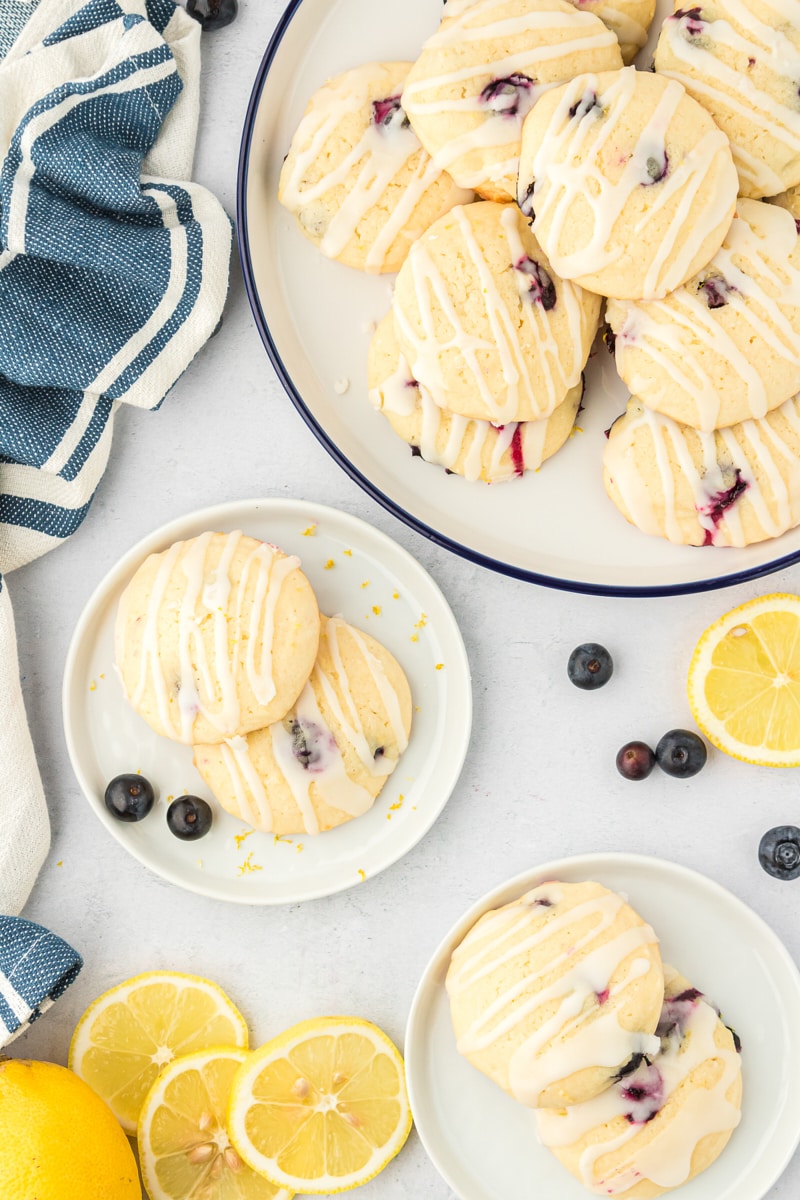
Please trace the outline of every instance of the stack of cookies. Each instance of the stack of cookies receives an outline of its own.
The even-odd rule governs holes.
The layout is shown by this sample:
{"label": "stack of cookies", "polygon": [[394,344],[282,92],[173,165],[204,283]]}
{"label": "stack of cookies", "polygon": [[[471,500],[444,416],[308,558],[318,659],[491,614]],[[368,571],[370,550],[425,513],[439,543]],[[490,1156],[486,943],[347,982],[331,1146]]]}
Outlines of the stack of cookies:
{"label": "stack of cookies", "polygon": [[625,517],[641,529],[683,544],[741,546],[779,534],[800,522],[800,257],[796,219],[800,219],[800,17],[753,0],[676,10],[663,24],[652,73],[625,66],[644,43],[654,10],[652,0],[575,0],[447,0],[441,22],[414,63],[371,64],[331,80],[312,100],[284,164],[278,196],[325,253],[368,270],[399,271],[390,312],[378,327],[368,354],[369,397],[415,454],[471,479],[496,482],[538,467],[566,441],[580,401],[582,372],[607,299],[608,340],[631,397],[626,413],[613,425],[603,457],[606,491]]}
{"label": "stack of cookies", "polygon": [[128,702],[157,733],[193,747],[195,765],[221,806],[256,829],[277,834],[318,834],[369,810],[408,742],[412,708],[408,682],[399,664],[384,646],[338,617],[323,617],[298,558],[241,533],[207,532],[146,558],[121,596],[116,623],[116,665]]}
{"label": "stack of cookies", "polygon": [[476,1067],[520,1103],[534,1109],[539,1140],[591,1191],[602,1196],[624,1195],[627,1200],[648,1200],[693,1178],[717,1159],[739,1121],[742,1085],[738,1040],[709,1001],[672,968],[662,964],[656,935],[622,897],[593,882],[571,883],[552,881],[532,889],[516,901],[482,915],[453,952],[446,980],[458,1050]]}

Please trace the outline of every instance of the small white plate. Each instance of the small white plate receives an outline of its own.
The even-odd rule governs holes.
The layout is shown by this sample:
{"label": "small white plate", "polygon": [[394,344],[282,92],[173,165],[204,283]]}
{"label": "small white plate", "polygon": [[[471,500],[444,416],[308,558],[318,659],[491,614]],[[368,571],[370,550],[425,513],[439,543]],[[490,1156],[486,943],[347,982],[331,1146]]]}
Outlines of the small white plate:
{"label": "small white plate", "polygon": [[658,934],[663,958],[711,998],[743,1041],[743,1119],[719,1159],[705,1172],[679,1189],[680,1200],[760,1200],[784,1170],[800,1138],[800,973],[774,932],[735,896],[703,876],[672,862],[629,854],[595,854],[548,862],[503,884],[477,902],[451,930],[433,955],[415,994],[406,1031],[405,1054],[411,1105],[417,1130],[434,1165],[461,1200],[585,1200],[589,1194],[536,1139],[533,1116],[467,1063],[456,1051],[444,981],[452,950],[482,913],[513,900],[535,885],[553,878],[573,882],[591,879],[623,894]]}
{"label": "small white plate", "polygon": [[[602,346],[588,365],[585,409],[577,420],[581,430],[539,471],[499,485],[474,484],[415,457],[368,401],[365,369],[370,325],[388,311],[394,276],[370,276],[325,258],[300,232],[292,215],[276,201],[281,164],[310,96],[328,77],[366,61],[413,61],[441,19],[441,0],[291,0],[275,31],[257,74],[243,130],[237,197],[237,228],[245,283],[257,327],[278,376],[306,422],[339,464],[374,498],[429,539],[477,563],[517,577],[581,592],[617,595],[662,595],[728,586],[778,569],[800,558],[800,527],[776,539],[741,549],[680,547],[630,527],[606,496],[602,480],[603,432],[624,409],[628,394]],[[658,0],[658,13],[638,65],[648,68],[661,20],[673,10],[671,0]],[[345,395],[336,390],[345,379],[350,383]]]}
{"label": "small white plate", "polygon": [[[63,688],[64,730],[72,766],[90,805],[106,827],[131,854],[163,878],[192,891],[235,902],[255,904],[287,903],[327,895],[354,885],[388,867],[415,845],[436,819],[456,784],[469,743],[472,703],[469,664],[456,620],[435,582],[407,552],[381,532],[357,518],[324,506],[296,500],[267,499],[230,503],[194,512],[161,528],[132,548],[106,576],[87,604],[76,627],[67,656]],[[148,554],[209,529],[245,532],[299,556],[324,614],[340,614],[387,646],[408,675],[415,709],[409,746],[370,812],[319,836],[275,837],[248,830],[247,825],[219,809],[192,763],[192,749],[156,735],[126,702],[114,666],[113,631],[118,598],[133,573]],[[118,774],[139,770],[153,783],[159,799],[152,813],[140,823],[120,823],[107,812],[103,798],[107,782]],[[186,792],[210,799],[216,814],[211,832],[197,842],[181,842],[168,831],[165,819],[168,798]]]}

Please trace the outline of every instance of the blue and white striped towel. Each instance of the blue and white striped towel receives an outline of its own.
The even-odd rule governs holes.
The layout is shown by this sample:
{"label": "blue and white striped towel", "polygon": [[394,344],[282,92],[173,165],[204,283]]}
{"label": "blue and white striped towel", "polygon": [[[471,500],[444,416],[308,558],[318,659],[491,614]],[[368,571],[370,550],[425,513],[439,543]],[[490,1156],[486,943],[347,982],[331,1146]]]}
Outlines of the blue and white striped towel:
{"label": "blue and white striped towel", "polygon": [[58,999],[77,976],[83,964],[81,956],[61,939],[41,926],[19,917],[0,916],[0,1048],[22,1033]]}
{"label": "blue and white striped towel", "polygon": [[[121,401],[154,410],[217,325],[227,292],[232,225],[215,197],[189,180],[198,119],[200,26],[169,0],[46,0],[38,5],[0,67],[0,576],[60,544],[82,523],[109,455],[114,413]],[[29,737],[7,730],[3,703],[0,724],[0,912],[19,912],[47,849],[46,811],[38,780],[26,793],[13,764],[32,763]],[[0,580],[0,696],[21,712],[11,616],[7,588]]]}

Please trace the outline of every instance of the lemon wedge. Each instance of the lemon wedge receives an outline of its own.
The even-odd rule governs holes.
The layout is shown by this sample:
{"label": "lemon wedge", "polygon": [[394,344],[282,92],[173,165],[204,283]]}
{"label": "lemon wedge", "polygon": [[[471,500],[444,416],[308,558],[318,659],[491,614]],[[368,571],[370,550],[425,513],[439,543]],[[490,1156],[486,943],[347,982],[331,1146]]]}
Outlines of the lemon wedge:
{"label": "lemon wedge", "polygon": [[245,1162],[276,1184],[297,1192],[313,1194],[339,1192],[361,1185],[382,1170],[404,1145],[412,1124],[401,1055],[387,1036],[374,1025],[362,1019],[324,1017],[298,1024],[250,1055],[234,1078],[228,1120],[231,1141]]}
{"label": "lemon wedge", "polygon": [[231,1085],[235,1074],[247,1057],[246,1051],[231,1047],[220,1047],[201,1051],[176,1059],[162,1070],[144,1100],[138,1126],[139,1159],[145,1188],[151,1200],[274,1200],[291,1200],[291,1192],[275,1187],[245,1164],[230,1143],[225,1127]]}
{"label": "lemon wedge", "polygon": [[688,698],[695,721],[712,743],[732,757],[755,764],[776,767],[800,766],[800,597],[789,594],[774,594],[745,603],[722,616],[704,632],[697,645],[688,672]]}
{"label": "lemon wedge", "polygon": [[89,1006],[77,1024],[70,1047],[69,1067],[106,1101],[127,1133],[135,1135],[142,1102],[163,1066],[192,1051],[219,1045],[247,1048],[248,1036],[244,1019],[219,986],[196,976],[172,972],[158,971],[138,975],[106,991]]}

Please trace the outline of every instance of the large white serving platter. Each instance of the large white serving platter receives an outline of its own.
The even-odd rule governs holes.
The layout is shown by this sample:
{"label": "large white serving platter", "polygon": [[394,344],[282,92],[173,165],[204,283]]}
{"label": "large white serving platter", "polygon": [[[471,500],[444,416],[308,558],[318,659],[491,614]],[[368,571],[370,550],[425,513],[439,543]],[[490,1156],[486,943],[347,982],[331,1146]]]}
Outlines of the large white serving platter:
{"label": "large white serving platter", "polygon": [[631,854],[592,854],[546,863],[503,884],[477,902],[448,933],[428,963],[412,1003],[405,1040],[406,1067],[415,1126],[431,1159],[460,1200],[584,1200],[589,1194],[536,1139],[533,1116],[467,1063],[457,1052],[444,982],[452,951],[481,914],[517,898],[529,889],[552,878],[573,882],[591,879],[623,894],[659,935],[662,956],[715,1003],[742,1040],[743,1099],[742,1120],[719,1159],[708,1170],[674,1193],[682,1200],[761,1200],[785,1168],[800,1139],[800,974],[782,943],[762,919],[732,894],[704,876],[671,862]]}
{"label": "large white serving platter", "polygon": [[[188,890],[230,901],[253,904],[287,903],[327,895],[358,884],[392,864],[416,844],[438,816],[456,784],[469,743],[472,707],[470,672],[462,637],[448,604],[427,572],[398,544],[358,518],[329,507],[297,500],[266,499],[229,503],[191,513],[159,529],[131,549],[106,576],[87,603],[74,632],[66,663],[63,688],[64,727],[71,763],[88,802],[108,830],[131,854],[160,876]],[[250,828],[218,808],[192,762],[192,749],[157,735],[128,705],[114,667],[114,624],[118,600],[129,579],[147,555],[208,530],[240,530],[299,556],[324,614],[339,615],[374,636],[396,656],[409,680],[415,709],[409,745],[370,812],[336,829],[314,836],[275,837]],[[109,814],[103,800],[106,785],[114,775],[139,771],[155,785],[158,799],[153,811],[140,824],[121,823]],[[186,792],[209,799],[216,811],[211,833],[195,842],[181,842],[168,831],[165,819],[168,799]]]}
{"label": "large white serving platter", "polygon": [[[441,0],[292,0],[277,28],[258,71],[244,128],[239,174],[238,211],[240,249],[248,294],[265,347],[291,399],[336,460],[377,500],[428,537],[466,557],[509,574],[577,591],[617,594],[666,594],[720,587],[768,573],[800,557],[800,530],[745,549],[678,547],[630,528],[604,494],[601,467],[604,431],[625,407],[627,394],[605,349],[598,349],[588,367],[585,411],[578,416],[581,430],[541,471],[503,484],[470,483],[412,455],[368,402],[365,364],[370,325],[388,311],[393,276],[371,277],[328,260],[301,235],[292,216],[277,203],[278,175],[296,125],[312,92],[334,73],[369,60],[413,60],[441,17]],[[659,18],[638,65],[649,66]],[[668,0],[659,0],[660,17],[672,10]]]}

